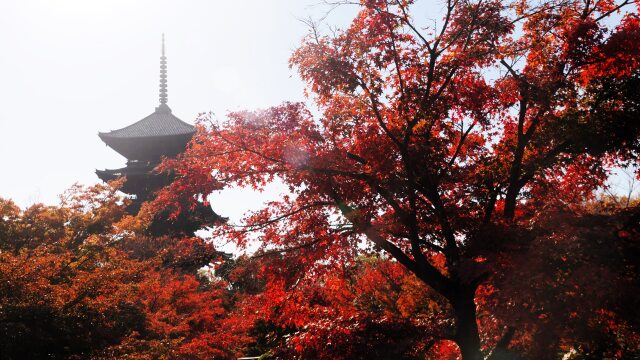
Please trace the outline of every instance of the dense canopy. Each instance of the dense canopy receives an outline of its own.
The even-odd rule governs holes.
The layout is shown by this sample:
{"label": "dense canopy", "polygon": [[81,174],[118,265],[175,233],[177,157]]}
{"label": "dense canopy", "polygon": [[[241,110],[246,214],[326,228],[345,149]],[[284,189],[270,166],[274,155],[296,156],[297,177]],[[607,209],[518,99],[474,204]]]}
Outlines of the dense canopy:
{"label": "dense canopy", "polygon": [[[213,237],[228,239],[242,246],[261,240],[260,257],[279,256],[285,260],[267,275],[279,290],[271,296],[292,298],[306,285],[348,291],[344,278],[363,256],[375,256],[400,266],[420,280],[414,286],[438,299],[440,312],[422,318],[416,313],[410,319],[424,321],[423,342],[411,343],[417,353],[446,340],[453,341],[465,360],[510,353],[535,359],[571,351],[598,358],[637,356],[637,296],[623,294],[635,288],[637,231],[629,227],[638,216],[611,211],[596,214],[591,203],[614,167],[637,164],[640,147],[640,22],[637,1],[496,1],[450,0],[442,3],[443,15],[432,22],[413,12],[414,0],[360,0],[360,11],[348,28],[324,32],[315,23],[290,61],[307,85],[312,105],[287,103],[264,110],[231,113],[223,122],[205,118],[182,159],[164,164],[179,176],[157,201],[169,207],[179,199],[197,199],[228,186],[250,186],[260,190],[276,179],[287,185],[290,193],[246,218],[246,225],[229,224],[213,229]],[[326,336],[349,333],[362,324],[357,317],[337,316],[329,306],[326,315],[303,316],[317,307],[315,298],[283,303],[295,320],[275,319],[287,329],[292,328],[289,341],[315,340],[320,350],[310,357],[335,355]],[[342,278],[345,284],[333,285],[333,277]],[[611,289],[626,289],[612,294]]]}

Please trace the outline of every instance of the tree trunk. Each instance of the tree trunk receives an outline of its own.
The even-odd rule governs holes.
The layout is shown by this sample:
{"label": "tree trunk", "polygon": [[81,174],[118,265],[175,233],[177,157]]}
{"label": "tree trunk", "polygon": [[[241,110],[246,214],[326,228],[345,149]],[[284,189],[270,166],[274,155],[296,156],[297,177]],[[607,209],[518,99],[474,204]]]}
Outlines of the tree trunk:
{"label": "tree trunk", "polygon": [[[513,220],[515,216],[515,212],[517,203],[517,198],[521,188],[517,184],[513,184],[508,187],[507,192],[505,198],[504,212],[503,217],[508,220]],[[513,180],[516,181],[518,180]]]}
{"label": "tree trunk", "polygon": [[480,348],[480,338],[476,318],[476,306],[474,300],[474,291],[470,291],[465,289],[451,301],[456,317],[457,324],[455,337],[455,341],[459,346],[463,360],[482,360],[482,355]]}

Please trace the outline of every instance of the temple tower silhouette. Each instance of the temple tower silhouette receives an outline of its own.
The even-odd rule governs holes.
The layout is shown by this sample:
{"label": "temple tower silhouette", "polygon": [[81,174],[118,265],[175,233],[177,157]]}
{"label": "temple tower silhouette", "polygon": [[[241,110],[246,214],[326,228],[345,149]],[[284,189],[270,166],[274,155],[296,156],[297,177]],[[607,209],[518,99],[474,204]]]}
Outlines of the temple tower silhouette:
{"label": "temple tower silhouette", "polygon": [[[132,201],[126,211],[131,214],[136,215],[144,202],[153,200],[157,191],[171,182],[173,178],[173,174],[159,173],[156,169],[163,157],[172,158],[183,152],[196,131],[195,127],[181,120],[173,114],[168,104],[167,59],[165,52],[165,42],[163,33],[160,63],[160,80],[159,103],[154,112],[142,119],[128,126],[105,133],[99,133],[99,137],[107,145],[127,159],[125,167],[117,169],[96,170],[97,177],[106,182],[126,176],[126,180],[120,190],[126,194],[131,195]],[[207,206],[201,204],[197,208],[182,214],[176,219],[170,220],[167,212],[157,214],[149,230],[153,234],[157,235],[181,233],[187,235],[192,234],[198,229],[214,222],[220,218]]]}

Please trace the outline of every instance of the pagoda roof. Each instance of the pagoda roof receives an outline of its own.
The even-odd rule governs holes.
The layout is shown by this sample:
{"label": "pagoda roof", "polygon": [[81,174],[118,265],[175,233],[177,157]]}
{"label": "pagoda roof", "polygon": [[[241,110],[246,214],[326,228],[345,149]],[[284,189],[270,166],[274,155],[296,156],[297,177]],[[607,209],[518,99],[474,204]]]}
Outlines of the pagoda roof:
{"label": "pagoda roof", "polygon": [[196,132],[195,127],[181,120],[172,113],[169,107],[165,104],[161,104],[153,113],[131,125],[105,133],[99,133],[100,138],[104,141],[108,138],[142,138],[192,135]]}
{"label": "pagoda roof", "polygon": [[104,143],[128,159],[140,161],[159,162],[162,157],[173,157],[184,151],[188,143],[196,131],[195,127],[182,121],[172,113],[168,105],[167,78],[167,62],[165,54],[164,36],[163,34],[162,49],[160,60],[160,90],[159,97],[160,103],[153,113],[142,119],[128,126],[105,133],[100,132],[99,136]]}

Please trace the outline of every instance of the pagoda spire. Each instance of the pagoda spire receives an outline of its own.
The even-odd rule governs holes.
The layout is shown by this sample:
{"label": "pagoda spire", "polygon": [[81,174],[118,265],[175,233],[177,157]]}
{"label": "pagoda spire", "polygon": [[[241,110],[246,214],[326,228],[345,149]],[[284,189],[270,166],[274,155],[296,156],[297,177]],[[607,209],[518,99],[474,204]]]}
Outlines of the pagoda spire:
{"label": "pagoda spire", "polygon": [[167,62],[165,54],[165,38],[163,32],[162,37],[162,47],[160,61],[160,90],[159,95],[160,105],[157,110],[163,109],[169,109],[167,104],[168,100],[167,81]]}

